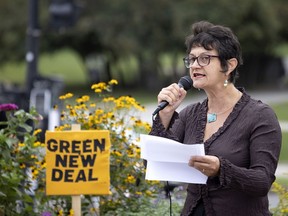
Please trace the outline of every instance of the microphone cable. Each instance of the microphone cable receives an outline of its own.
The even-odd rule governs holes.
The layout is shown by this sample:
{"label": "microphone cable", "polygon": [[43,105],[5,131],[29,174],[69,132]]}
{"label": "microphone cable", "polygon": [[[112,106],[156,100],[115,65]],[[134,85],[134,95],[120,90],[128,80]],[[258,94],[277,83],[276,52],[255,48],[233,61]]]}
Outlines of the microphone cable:
{"label": "microphone cable", "polygon": [[[169,210],[170,216],[172,216],[172,201],[171,194],[169,189],[170,185],[169,187],[169,183],[170,182],[166,181],[166,185],[168,189],[167,193],[169,201]],[[152,117],[152,122],[155,120],[156,116],[156,114],[153,114]]]}
{"label": "microphone cable", "polygon": [[170,216],[172,216],[172,201],[171,194],[169,188],[170,188],[169,183],[167,180],[166,183],[168,190],[167,194],[169,199],[170,212]]}

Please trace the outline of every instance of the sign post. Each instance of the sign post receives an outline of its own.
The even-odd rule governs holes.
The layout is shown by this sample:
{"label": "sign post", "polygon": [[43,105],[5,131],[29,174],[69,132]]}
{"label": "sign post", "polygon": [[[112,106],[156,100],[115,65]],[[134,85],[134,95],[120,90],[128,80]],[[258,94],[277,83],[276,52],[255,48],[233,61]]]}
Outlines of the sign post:
{"label": "sign post", "polygon": [[[77,216],[81,216],[81,196],[79,195],[72,195],[72,208],[74,212],[74,215]],[[80,131],[81,129],[81,125],[79,124],[72,124],[71,126],[71,130],[74,131]]]}

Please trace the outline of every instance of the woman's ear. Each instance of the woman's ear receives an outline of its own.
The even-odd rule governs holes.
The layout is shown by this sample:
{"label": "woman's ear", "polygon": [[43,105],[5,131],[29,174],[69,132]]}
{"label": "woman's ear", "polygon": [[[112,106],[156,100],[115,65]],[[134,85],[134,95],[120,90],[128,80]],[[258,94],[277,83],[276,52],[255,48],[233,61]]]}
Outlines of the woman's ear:
{"label": "woman's ear", "polygon": [[229,74],[237,67],[238,63],[237,59],[236,58],[232,58],[228,60],[228,70],[226,74],[228,75]]}

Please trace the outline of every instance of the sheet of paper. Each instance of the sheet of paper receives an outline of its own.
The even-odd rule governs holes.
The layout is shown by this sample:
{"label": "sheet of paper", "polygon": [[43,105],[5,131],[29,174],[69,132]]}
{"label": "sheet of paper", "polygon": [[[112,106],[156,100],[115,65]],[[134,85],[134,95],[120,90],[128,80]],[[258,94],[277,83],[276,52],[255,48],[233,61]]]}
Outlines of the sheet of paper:
{"label": "sheet of paper", "polygon": [[191,144],[193,145],[184,144],[165,138],[155,136],[140,134],[141,159],[142,158],[147,160],[146,179],[149,180],[174,181],[180,182],[201,184],[205,184],[207,180],[207,176],[202,173],[196,169],[192,167],[188,166],[188,162],[191,156],[196,155],[205,155],[204,144]]}

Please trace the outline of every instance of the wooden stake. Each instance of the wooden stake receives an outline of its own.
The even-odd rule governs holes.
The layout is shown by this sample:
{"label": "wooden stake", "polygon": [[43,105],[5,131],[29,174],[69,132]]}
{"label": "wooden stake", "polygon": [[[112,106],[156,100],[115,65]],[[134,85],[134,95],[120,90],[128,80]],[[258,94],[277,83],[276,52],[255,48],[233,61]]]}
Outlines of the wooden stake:
{"label": "wooden stake", "polygon": [[[73,195],[72,198],[72,208],[74,212],[74,216],[81,216],[81,196],[79,195]],[[72,124],[71,126],[71,130],[73,131],[77,131],[81,130],[81,125],[79,124]]]}

